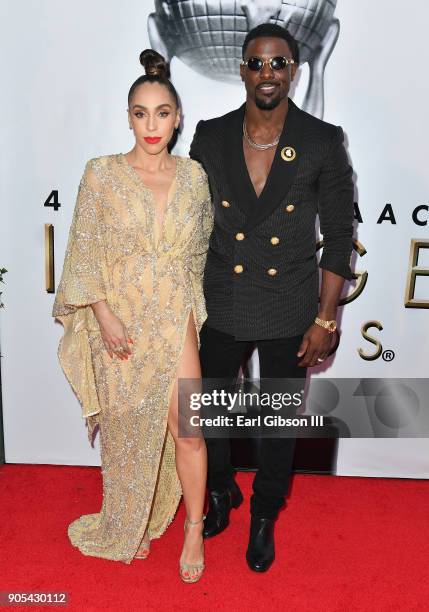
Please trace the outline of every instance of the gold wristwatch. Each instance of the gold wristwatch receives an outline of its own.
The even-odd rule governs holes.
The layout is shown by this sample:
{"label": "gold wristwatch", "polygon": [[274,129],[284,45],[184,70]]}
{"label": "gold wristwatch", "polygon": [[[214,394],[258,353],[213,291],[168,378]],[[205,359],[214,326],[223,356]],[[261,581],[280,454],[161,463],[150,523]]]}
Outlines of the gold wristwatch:
{"label": "gold wristwatch", "polygon": [[315,323],[320,326],[324,328],[330,333],[334,333],[337,329],[337,325],[335,320],[325,320],[321,319],[318,317],[315,318]]}

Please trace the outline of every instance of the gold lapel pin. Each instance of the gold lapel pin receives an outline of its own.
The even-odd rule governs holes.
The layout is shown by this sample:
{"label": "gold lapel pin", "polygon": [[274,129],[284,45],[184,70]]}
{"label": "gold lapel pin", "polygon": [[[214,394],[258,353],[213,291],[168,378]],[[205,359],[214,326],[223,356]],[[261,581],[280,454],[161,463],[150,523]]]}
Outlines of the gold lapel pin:
{"label": "gold lapel pin", "polygon": [[283,160],[288,162],[293,161],[296,157],[296,152],[294,148],[290,146],[285,146],[281,151],[281,156]]}

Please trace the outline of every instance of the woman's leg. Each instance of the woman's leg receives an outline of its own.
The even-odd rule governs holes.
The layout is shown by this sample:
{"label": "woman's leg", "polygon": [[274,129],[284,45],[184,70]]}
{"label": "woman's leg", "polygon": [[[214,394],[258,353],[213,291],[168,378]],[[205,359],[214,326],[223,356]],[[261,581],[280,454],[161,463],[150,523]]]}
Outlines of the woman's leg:
{"label": "woman's leg", "polygon": [[173,390],[168,417],[168,425],[175,442],[176,466],[182,488],[187,517],[191,521],[186,523],[185,538],[181,561],[187,564],[197,564],[203,561],[204,554],[202,533],[203,525],[202,519],[203,515],[207,472],[207,457],[206,448],[203,436],[195,437],[180,437],[178,427],[178,379],[201,379],[201,373],[198,349],[198,341],[192,311],[188,319],[187,330],[183,350],[178,366],[177,377]]}

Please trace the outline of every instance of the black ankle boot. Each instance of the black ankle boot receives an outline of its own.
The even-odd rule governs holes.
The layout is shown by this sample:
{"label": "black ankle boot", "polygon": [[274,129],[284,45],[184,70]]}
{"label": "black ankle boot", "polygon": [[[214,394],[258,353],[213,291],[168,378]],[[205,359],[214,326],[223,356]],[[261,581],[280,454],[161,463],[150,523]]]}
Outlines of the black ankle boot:
{"label": "black ankle boot", "polygon": [[275,555],[274,548],[274,519],[257,518],[252,516],[250,529],[249,544],[246,554],[246,558],[249,568],[256,572],[263,572],[268,570],[274,560]]}
{"label": "black ankle boot", "polygon": [[228,488],[221,491],[217,491],[213,490],[209,492],[209,506],[206,518],[204,522],[203,537],[209,538],[219,534],[227,528],[229,524],[229,515],[232,508],[236,509],[240,506],[243,500],[242,494],[237,484],[233,481]]}

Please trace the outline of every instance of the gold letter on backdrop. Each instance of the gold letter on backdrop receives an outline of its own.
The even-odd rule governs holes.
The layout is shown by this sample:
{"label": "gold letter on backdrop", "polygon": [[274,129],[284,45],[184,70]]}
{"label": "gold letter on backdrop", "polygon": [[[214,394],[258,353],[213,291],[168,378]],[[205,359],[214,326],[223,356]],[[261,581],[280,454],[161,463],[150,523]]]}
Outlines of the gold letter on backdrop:
{"label": "gold letter on backdrop", "polygon": [[363,324],[361,328],[361,333],[364,338],[376,346],[376,351],[372,354],[365,354],[362,348],[357,349],[360,356],[363,360],[369,361],[376,360],[381,355],[382,349],[382,345],[379,340],[368,334],[368,329],[371,327],[376,327],[379,331],[383,330],[383,327],[379,321],[371,320]]}
{"label": "gold letter on backdrop", "polygon": [[412,239],[410,247],[409,267],[408,269],[406,290],[405,295],[405,308],[429,308],[429,299],[426,300],[422,299],[414,298],[416,277],[419,276],[429,276],[429,267],[418,266],[419,251],[424,248],[429,249],[429,240],[417,239]]}

